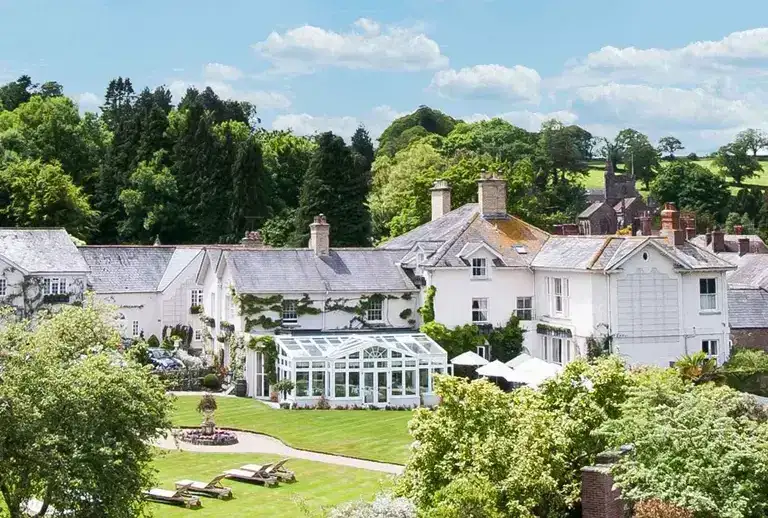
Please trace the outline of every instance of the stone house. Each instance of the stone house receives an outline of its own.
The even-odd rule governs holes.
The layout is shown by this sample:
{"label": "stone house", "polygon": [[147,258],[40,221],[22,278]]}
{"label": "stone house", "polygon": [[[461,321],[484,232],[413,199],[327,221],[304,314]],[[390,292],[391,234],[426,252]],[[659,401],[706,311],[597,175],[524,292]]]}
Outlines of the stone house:
{"label": "stone house", "polygon": [[632,235],[637,234],[640,229],[639,217],[647,212],[648,208],[637,190],[635,177],[630,174],[616,174],[611,161],[607,160],[605,168],[604,179],[604,189],[593,189],[587,191],[586,196],[590,205],[578,215],[578,223],[581,235],[600,235],[615,234],[618,229],[628,226],[632,226]]}
{"label": "stone house", "polygon": [[615,209],[605,201],[595,201],[578,216],[579,233],[583,235],[598,235],[615,234],[618,228],[618,219]]}

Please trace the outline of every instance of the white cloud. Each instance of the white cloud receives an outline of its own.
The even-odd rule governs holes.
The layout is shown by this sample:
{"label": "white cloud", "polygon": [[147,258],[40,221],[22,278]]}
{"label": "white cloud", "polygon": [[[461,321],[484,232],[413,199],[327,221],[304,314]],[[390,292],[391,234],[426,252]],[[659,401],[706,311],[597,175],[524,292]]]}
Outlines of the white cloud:
{"label": "white cloud", "polygon": [[444,68],[448,63],[448,58],[443,55],[437,43],[417,28],[393,25],[382,27],[373,20],[362,18],[353,23],[355,28],[351,32],[340,33],[314,26],[306,25],[289,30],[282,34],[273,32],[263,41],[252,46],[260,55],[271,61],[278,70],[293,73],[308,72],[315,67],[332,66],[354,69],[404,70],[409,71]]}
{"label": "white cloud", "polygon": [[219,63],[207,63],[204,68],[204,76],[207,80],[216,81],[236,81],[243,77],[243,73],[236,67]]}
{"label": "white cloud", "polygon": [[457,71],[453,69],[439,71],[434,75],[430,87],[437,91],[440,95],[451,98],[477,98],[500,99],[523,100],[534,104],[539,102],[541,78],[536,70],[519,65],[515,65],[511,68],[496,64],[488,64],[463,68]]}
{"label": "white cloud", "polygon": [[349,139],[360,124],[364,124],[372,138],[377,138],[393,120],[407,114],[409,112],[399,112],[386,105],[374,107],[369,114],[361,118],[353,116],[314,116],[306,113],[296,114],[286,114],[277,116],[272,123],[273,130],[291,130],[298,135],[311,135],[322,132],[331,131],[340,136]]}
{"label": "white cloud", "polygon": [[554,119],[558,120],[566,125],[574,124],[578,120],[578,116],[572,112],[564,110],[549,112],[535,112],[524,110],[519,111],[511,111],[497,114],[492,116],[485,114],[477,113],[461,118],[467,122],[475,122],[487,120],[494,118],[500,118],[514,125],[529,131],[538,131],[541,127],[542,123],[549,120]]}
{"label": "white cloud", "polygon": [[84,92],[73,97],[73,100],[78,103],[79,107],[79,111],[82,113],[89,112],[97,112],[100,108],[102,101],[97,95],[91,92]]}

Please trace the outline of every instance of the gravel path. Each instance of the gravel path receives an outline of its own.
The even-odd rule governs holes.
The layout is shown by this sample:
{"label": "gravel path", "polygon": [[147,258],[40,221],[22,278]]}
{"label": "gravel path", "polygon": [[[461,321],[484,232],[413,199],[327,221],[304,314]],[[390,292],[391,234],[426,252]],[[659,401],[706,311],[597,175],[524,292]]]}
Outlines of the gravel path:
{"label": "gravel path", "polygon": [[357,468],[394,474],[402,474],[404,466],[340,456],[295,449],[270,436],[247,432],[235,431],[239,442],[233,445],[223,446],[214,446],[196,445],[176,440],[171,433],[153,444],[160,448],[170,450],[180,450],[192,452],[213,453],[252,453],[269,454],[331,464]]}

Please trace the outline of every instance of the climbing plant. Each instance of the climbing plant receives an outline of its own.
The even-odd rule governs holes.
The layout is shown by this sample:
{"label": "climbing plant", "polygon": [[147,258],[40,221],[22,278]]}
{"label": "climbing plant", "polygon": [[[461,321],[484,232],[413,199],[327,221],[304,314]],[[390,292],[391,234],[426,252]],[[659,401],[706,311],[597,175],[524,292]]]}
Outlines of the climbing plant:
{"label": "climbing plant", "polygon": [[264,356],[264,371],[271,386],[277,381],[277,368],[278,352],[277,345],[273,336],[269,335],[263,335],[250,337],[247,345],[251,350],[260,351]]}
{"label": "climbing plant", "polygon": [[[265,297],[260,297],[253,294],[238,294],[234,288],[230,286],[230,291],[233,300],[239,307],[240,314],[245,318],[244,329],[247,333],[254,328],[259,327],[263,329],[273,329],[282,326],[282,318],[274,319],[265,315],[264,313],[271,312],[282,315],[284,297],[278,294]],[[296,312],[297,316],[306,315],[316,315],[321,313],[320,309],[313,306],[313,301],[308,294],[303,294],[303,297],[296,302]]]}
{"label": "climbing plant", "polygon": [[433,284],[426,289],[424,305],[418,310],[422,317],[423,323],[433,322],[435,318],[434,304],[434,300],[436,293],[436,288]]}

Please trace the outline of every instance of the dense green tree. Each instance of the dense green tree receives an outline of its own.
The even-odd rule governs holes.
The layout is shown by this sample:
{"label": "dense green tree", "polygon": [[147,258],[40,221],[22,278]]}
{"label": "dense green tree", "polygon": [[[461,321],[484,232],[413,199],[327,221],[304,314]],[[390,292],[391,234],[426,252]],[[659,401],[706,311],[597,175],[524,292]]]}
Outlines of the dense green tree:
{"label": "dense green tree", "polygon": [[411,142],[429,134],[436,134],[442,136],[448,135],[453,129],[458,121],[437,110],[432,109],[426,106],[421,106],[414,112],[395,120],[384,130],[379,138],[379,152],[391,156],[408,146]]}
{"label": "dense green tree", "polygon": [[119,336],[105,310],[92,300],[82,308],[69,306],[51,318],[45,318],[32,329],[25,323],[5,323],[0,332],[0,445],[0,505],[11,518],[25,517],[22,506],[30,497],[41,500],[44,508],[37,516],[49,515],[56,511],[87,518],[104,516],[130,518],[141,516],[144,505],[142,491],[152,486],[154,451],[150,443],[169,428],[172,403],[161,382],[146,368],[120,358],[117,352]]}
{"label": "dense green tree", "polygon": [[245,231],[259,228],[272,214],[271,208],[274,204],[272,180],[267,171],[265,170],[261,142],[253,136],[249,136],[246,140],[239,142],[231,169],[232,187],[229,214],[229,225],[230,241],[234,241],[242,237]]}
{"label": "dense green tree", "polygon": [[759,150],[768,147],[768,135],[764,132],[762,130],[750,128],[742,131],[736,135],[735,142],[748,150],[752,151],[753,157],[756,157]]}
{"label": "dense green tree", "polygon": [[752,177],[761,169],[761,165],[754,156],[749,156],[747,146],[738,142],[734,142],[720,147],[715,158],[714,163],[720,170],[723,175],[732,178],[736,185],[741,185],[744,179]]}
{"label": "dense green tree", "polygon": [[110,131],[116,133],[119,127],[130,120],[135,96],[133,87],[130,78],[125,78],[119,77],[110,81],[105,94],[105,102],[101,107],[102,117]]}
{"label": "dense green tree", "polygon": [[351,138],[351,147],[353,152],[362,157],[365,170],[369,171],[374,159],[374,148],[373,143],[367,130],[363,125],[360,125]]}
{"label": "dense green tree", "polygon": [[730,212],[726,218],[725,223],[726,232],[731,233],[736,233],[735,228],[740,225],[742,234],[749,234],[751,235],[756,233],[755,225],[747,213],[740,214],[735,212]]}
{"label": "dense green tree", "polygon": [[675,157],[675,152],[684,149],[684,147],[679,139],[673,136],[664,136],[659,141],[658,150],[660,154],[666,154],[666,158],[669,160],[673,160]]}
{"label": "dense green tree", "polygon": [[329,132],[317,136],[318,148],[314,153],[303,181],[299,206],[297,211],[295,243],[299,246],[305,246],[309,237],[309,225],[317,214],[324,214],[331,226],[331,242],[333,246],[365,246],[369,244],[370,234],[370,216],[365,202],[368,194],[368,180],[355,166],[352,152],[342,138]]}
{"label": "dense green tree", "polygon": [[6,84],[0,87],[0,107],[8,111],[12,111],[22,104],[26,102],[31,98],[34,86],[29,75],[22,75],[15,81]]}
{"label": "dense green tree", "polygon": [[661,167],[651,186],[651,196],[660,203],[669,202],[675,203],[678,208],[695,211],[700,214],[709,216],[720,222],[724,220],[730,201],[730,193],[726,184],[722,177],[699,164],[685,160],[677,160],[668,163]]}
{"label": "dense green tree", "polygon": [[296,232],[296,213],[297,209],[283,209],[282,211],[265,221],[259,230],[265,243],[274,247],[283,247],[290,246],[295,238]]}
{"label": "dense green tree", "polygon": [[537,143],[537,135],[497,118],[489,120],[472,123],[459,122],[444,140],[440,150],[446,157],[453,157],[456,153],[469,151],[479,154],[486,154],[511,165],[523,158],[532,156]]}
{"label": "dense green tree", "polygon": [[765,195],[760,187],[744,187],[737,192],[731,199],[730,211],[735,212],[740,214],[747,213],[751,219],[756,220],[761,210],[765,204]]}
{"label": "dense green tree", "polygon": [[304,176],[317,145],[313,139],[294,135],[286,131],[260,131],[257,135],[262,140],[265,168],[270,173],[275,191],[275,199],[290,210],[298,207],[300,191]]}
{"label": "dense green tree", "polygon": [[72,234],[80,238],[87,239],[92,230],[96,215],[89,205],[88,198],[82,191],[62,169],[58,163],[47,164],[37,160],[11,160],[0,168],[0,221],[2,226],[18,227],[64,227]]}
{"label": "dense green tree", "polygon": [[631,128],[627,128],[619,132],[615,140],[615,147],[620,153],[626,170],[634,175],[637,179],[642,181],[648,190],[651,181],[655,175],[658,164],[658,153],[649,140],[647,136]]}
{"label": "dense green tree", "polygon": [[535,156],[535,163],[540,172],[537,182],[540,188],[545,188],[550,181],[552,184],[565,183],[567,174],[584,174],[588,169],[585,142],[592,140],[591,134],[575,126],[567,127],[557,120],[549,120],[542,124]]}

